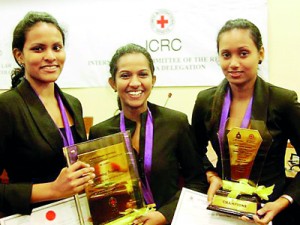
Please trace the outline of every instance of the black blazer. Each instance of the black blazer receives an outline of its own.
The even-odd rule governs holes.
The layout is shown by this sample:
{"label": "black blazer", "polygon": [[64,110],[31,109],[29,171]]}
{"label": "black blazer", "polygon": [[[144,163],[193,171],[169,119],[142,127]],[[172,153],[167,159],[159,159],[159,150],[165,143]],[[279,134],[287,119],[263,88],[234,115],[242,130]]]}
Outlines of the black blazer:
{"label": "black blazer", "polygon": [[[33,183],[40,183],[49,182],[55,180],[61,170],[66,164],[62,149],[63,145],[63,141],[58,129],[40,100],[31,87],[28,81],[25,78],[16,88],[8,91],[0,95],[0,173],[6,168],[10,181],[9,185],[0,184],[0,211],[4,212],[7,214],[17,213],[28,214],[34,205],[30,205],[31,192]],[[66,108],[70,113],[74,121],[74,129],[73,134],[75,142],[86,141],[86,136],[84,124],[82,116],[82,108],[79,100],[63,92],[56,86],[55,86],[61,97]]]}
{"label": "black blazer", "polygon": [[[252,112],[251,119],[264,121],[272,137],[272,143],[265,161],[259,184],[268,186],[275,184],[274,192],[270,197],[271,202],[284,193],[290,195],[300,205],[300,172],[289,186],[286,185],[285,172],[285,165],[284,160],[288,138],[290,140],[299,155],[300,145],[300,105],[297,100],[297,94],[293,91],[281,88],[268,83],[258,76],[256,81],[252,106]],[[212,145],[218,156],[217,171],[221,177],[222,171],[219,144],[217,134],[219,128],[220,118],[225,92],[228,86],[228,82],[225,78],[220,85],[200,92],[197,97],[193,112],[192,121],[192,125],[195,132],[199,148],[206,153],[208,141],[211,141]],[[212,166],[206,157],[205,162],[206,169],[212,169]],[[256,168],[254,163],[253,170]]]}
{"label": "black blazer", "polygon": [[[195,142],[186,115],[180,112],[149,103],[147,103],[153,118],[154,124],[152,166],[151,172],[150,185],[157,208],[166,218],[171,223],[177,204],[181,189],[178,184],[180,175],[182,173],[187,187],[199,191],[206,192],[207,186],[203,166],[201,163],[201,156],[195,151]],[[92,127],[88,139],[92,139],[120,132],[120,116],[117,115],[109,119]],[[140,152],[137,156],[137,160],[141,179],[144,180],[144,171],[143,167],[145,136],[145,126],[147,115],[147,111],[140,116],[142,121],[140,139]],[[126,129],[130,130],[132,135],[134,133],[136,124],[132,121],[125,118]]]}

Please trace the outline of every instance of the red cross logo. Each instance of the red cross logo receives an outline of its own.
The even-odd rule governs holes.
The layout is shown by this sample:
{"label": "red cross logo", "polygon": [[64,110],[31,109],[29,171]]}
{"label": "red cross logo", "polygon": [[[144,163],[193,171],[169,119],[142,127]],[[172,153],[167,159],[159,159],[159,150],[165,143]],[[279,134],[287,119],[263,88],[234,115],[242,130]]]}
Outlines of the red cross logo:
{"label": "red cross logo", "polygon": [[163,14],[160,18],[160,20],[157,20],[157,24],[160,24],[162,29],[163,28],[164,28],[166,23],[167,25],[169,21],[166,19],[166,21]]}
{"label": "red cross logo", "polygon": [[173,29],[174,25],[174,18],[171,12],[165,9],[161,9],[157,11],[153,13],[153,14],[151,17],[151,27],[153,30],[154,31],[159,34],[166,34],[170,32]]}

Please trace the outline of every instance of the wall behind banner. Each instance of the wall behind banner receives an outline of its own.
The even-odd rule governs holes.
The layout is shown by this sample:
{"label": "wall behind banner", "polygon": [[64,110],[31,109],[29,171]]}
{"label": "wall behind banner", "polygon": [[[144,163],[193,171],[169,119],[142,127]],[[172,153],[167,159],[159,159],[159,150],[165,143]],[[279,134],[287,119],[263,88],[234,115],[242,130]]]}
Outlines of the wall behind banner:
{"label": "wall behind banner", "polygon": [[[298,52],[300,52],[300,1],[296,0],[288,0],[284,1],[278,0],[268,0],[268,63],[269,73],[268,81],[276,85],[295,90],[300,97],[300,78],[298,78],[300,72]],[[95,124],[112,116],[115,112],[117,108],[116,95],[108,85],[106,87],[71,89],[64,89],[64,91],[79,98],[82,103],[84,111],[84,116],[93,116]],[[168,102],[166,106],[186,113],[190,119],[195,99],[199,91],[209,87],[154,87],[150,99],[151,102],[161,105],[165,104],[169,93],[173,93]]]}

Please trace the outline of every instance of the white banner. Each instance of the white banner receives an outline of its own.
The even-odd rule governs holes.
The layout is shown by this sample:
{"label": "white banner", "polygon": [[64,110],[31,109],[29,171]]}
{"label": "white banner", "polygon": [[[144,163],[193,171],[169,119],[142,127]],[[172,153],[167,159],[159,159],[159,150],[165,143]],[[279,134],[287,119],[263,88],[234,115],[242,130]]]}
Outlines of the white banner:
{"label": "white banner", "polygon": [[[157,80],[156,86],[206,86],[217,85],[224,78],[217,62],[216,37],[220,28],[228,19],[245,18],[256,24],[261,31],[265,48],[267,53],[267,0],[184,0],[125,0],[66,0],[62,1],[56,0],[49,1],[31,0],[22,1],[18,0],[0,0],[0,89],[6,89],[10,87],[10,72],[16,66],[11,52],[12,32],[16,25],[29,10],[40,11],[46,11],[52,14],[66,30],[66,44],[67,60],[62,74],[58,81],[59,85],[64,88],[73,87],[90,87],[107,86],[107,78],[110,77],[108,63],[117,48],[128,43],[137,43],[147,48],[155,61]],[[267,61],[267,54],[266,59],[262,65],[260,73],[266,80],[268,76]]]}

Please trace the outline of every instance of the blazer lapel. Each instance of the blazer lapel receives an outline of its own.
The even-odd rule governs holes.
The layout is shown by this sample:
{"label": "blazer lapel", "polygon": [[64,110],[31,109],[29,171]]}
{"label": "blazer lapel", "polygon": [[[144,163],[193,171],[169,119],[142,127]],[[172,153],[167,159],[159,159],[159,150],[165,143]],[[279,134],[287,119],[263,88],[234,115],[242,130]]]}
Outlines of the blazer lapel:
{"label": "blazer lapel", "polygon": [[[253,120],[257,120],[262,121],[266,124],[267,117],[269,98],[269,92],[268,83],[265,82],[262,78],[258,77],[257,78],[255,84],[254,94],[253,98],[251,118]],[[207,130],[210,130],[212,135],[216,134],[218,131],[220,121],[221,113],[223,105],[225,93],[228,86],[228,82],[225,78],[217,88],[214,98],[212,108],[212,114],[211,119],[209,123],[211,127]]]}
{"label": "blazer lapel", "polygon": [[228,87],[228,82],[225,78],[217,88],[213,100],[211,112],[212,113],[211,118],[209,122],[210,125],[211,123],[211,127],[207,130],[211,130],[212,134],[214,134],[218,133],[219,126],[223,104],[227,87]]}
{"label": "blazer lapel", "polygon": [[251,119],[258,120],[260,120],[266,122],[267,118],[268,105],[269,101],[269,91],[268,84],[259,77],[257,77],[255,85],[253,100],[252,109],[252,114]]}
{"label": "blazer lapel", "polygon": [[63,146],[63,141],[59,132],[58,129],[42,103],[39,98],[34,92],[29,83],[24,79],[17,87],[17,91],[19,92],[23,99],[32,117],[32,121],[33,121],[40,132],[40,133],[48,143],[50,145],[52,149],[56,150],[58,145],[59,146]]}
{"label": "blazer lapel", "polygon": [[[266,122],[267,118],[267,114],[269,99],[269,90],[268,85],[262,78],[258,77],[257,77],[255,85],[253,100],[252,107],[251,119],[257,120],[261,120],[265,122]],[[211,122],[213,122],[214,129],[218,129],[219,124],[220,120],[221,112],[224,100],[225,93],[228,86],[228,83],[226,79],[224,79],[217,89],[215,95],[212,110],[214,113],[212,116]]]}
{"label": "blazer lapel", "polygon": [[74,101],[71,101],[69,97],[61,91],[57,85],[55,85],[56,90],[58,91],[64,104],[64,105],[68,111],[71,115],[74,121],[75,128],[78,135],[80,136],[81,140],[86,140],[87,138],[82,116],[82,110],[80,105],[75,103]]}

